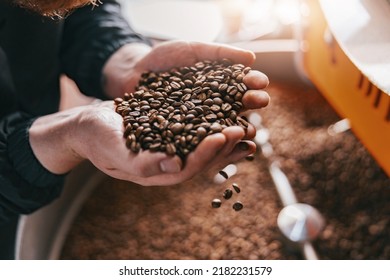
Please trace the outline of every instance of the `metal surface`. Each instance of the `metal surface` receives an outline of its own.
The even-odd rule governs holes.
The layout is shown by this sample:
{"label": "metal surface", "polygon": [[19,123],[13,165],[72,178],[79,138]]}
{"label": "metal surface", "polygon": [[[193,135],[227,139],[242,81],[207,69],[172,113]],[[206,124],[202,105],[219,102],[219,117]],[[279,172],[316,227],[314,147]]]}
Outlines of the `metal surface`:
{"label": "metal surface", "polygon": [[390,23],[390,5],[384,0],[378,0],[374,1],[364,0],[322,1],[320,3],[331,32],[344,52],[362,73],[376,86],[388,94],[390,94],[390,82],[389,78],[390,70],[390,33],[386,31]]}
{"label": "metal surface", "polygon": [[303,242],[315,240],[319,235],[324,227],[325,223],[324,219],[320,213],[315,208],[310,205],[302,203],[297,203],[286,206],[282,209],[278,216],[277,223],[279,228],[284,235],[290,240],[294,242]]}
{"label": "metal surface", "polygon": [[89,163],[86,162],[71,172],[67,177],[61,197],[49,205],[37,211],[30,215],[22,216],[19,222],[17,234],[15,258],[19,260],[36,260],[59,259],[66,236],[73,222],[84,203],[94,189],[106,176],[95,168]]}

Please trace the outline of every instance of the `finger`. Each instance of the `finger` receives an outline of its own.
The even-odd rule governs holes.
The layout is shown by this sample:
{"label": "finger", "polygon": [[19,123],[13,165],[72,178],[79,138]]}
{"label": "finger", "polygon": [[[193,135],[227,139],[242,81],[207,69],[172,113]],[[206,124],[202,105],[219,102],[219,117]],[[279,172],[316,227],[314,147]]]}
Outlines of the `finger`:
{"label": "finger", "polygon": [[241,63],[245,65],[251,65],[255,60],[255,56],[253,52],[246,50],[226,45],[220,44],[209,44],[197,42],[189,42],[190,46],[194,52],[198,60],[219,60],[225,58],[230,60],[234,63]]}
{"label": "finger", "polygon": [[236,126],[232,126],[224,129],[223,132],[226,138],[226,142],[224,146],[207,164],[207,168],[216,167],[223,167],[231,160],[229,156],[235,148],[237,144],[241,141],[245,134],[244,130],[240,127]]}
{"label": "finger", "polygon": [[189,154],[186,160],[184,168],[181,172],[177,173],[167,173],[156,176],[149,178],[147,184],[150,185],[156,184],[157,185],[165,184],[166,185],[170,185],[185,181],[200,173],[215,157],[219,150],[223,148],[226,142],[226,138],[223,133],[218,133],[206,137],[197,147],[193,152]]}
{"label": "finger", "polygon": [[227,158],[227,159],[229,162],[227,164],[231,162],[236,162],[246,157],[247,156],[256,152],[256,144],[252,141],[242,141],[238,143],[230,154]]}
{"label": "finger", "polygon": [[242,102],[244,106],[244,109],[257,109],[262,108],[268,105],[270,101],[270,98],[267,92],[262,90],[248,90],[244,95],[242,99]]}
{"label": "finger", "polygon": [[193,153],[189,154],[187,159],[185,168],[183,171],[187,173],[187,177],[191,173],[195,174],[203,169],[211,159],[215,157],[216,153],[217,155],[221,149],[225,146],[227,141],[226,136],[222,133],[218,133],[206,137],[198,146]]}
{"label": "finger", "polygon": [[243,139],[248,140],[253,139],[256,135],[256,129],[253,125],[249,123],[247,128],[245,132],[246,133]]}
{"label": "finger", "polygon": [[225,128],[222,132],[226,138],[226,142],[223,149],[219,152],[219,154],[226,155],[230,153],[234,148],[236,144],[244,138],[245,134],[245,133],[244,129],[238,126],[233,126]]}
{"label": "finger", "polygon": [[182,161],[177,155],[173,156],[168,156],[167,154],[158,152],[158,153],[148,150],[142,153],[142,157],[140,160],[142,163],[142,169],[141,171],[144,177],[149,177],[162,174],[169,173],[179,173],[182,168]]}
{"label": "finger", "polygon": [[[168,156],[167,154],[160,152],[151,152],[150,150],[146,150],[135,154],[130,151],[128,151],[127,159],[121,161],[122,168],[121,172],[126,175],[126,180],[132,181],[143,184],[148,181],[150,177],[173,173],[176,174],[182,169],[182,163],[181,159],[177,156]],[[123,162],[129,163],[124,167]]]}
{"label": "finger", "polygon": [[229,164],[236,162],[255,152],[256,150],[256,144],[251,141],[239,141],[230,152],[230,153],[216,157],[215,157],[213,161],[211,161],[207,167],[208,168],[223,168]]}
{"label": "finger", "polygon": [[248,88],[251,89],[263,89],[267,87],[269,83],[269,80],[267,76],[263,73],[259,71],[253,70],[250,71],[244,76],[243,81]]}

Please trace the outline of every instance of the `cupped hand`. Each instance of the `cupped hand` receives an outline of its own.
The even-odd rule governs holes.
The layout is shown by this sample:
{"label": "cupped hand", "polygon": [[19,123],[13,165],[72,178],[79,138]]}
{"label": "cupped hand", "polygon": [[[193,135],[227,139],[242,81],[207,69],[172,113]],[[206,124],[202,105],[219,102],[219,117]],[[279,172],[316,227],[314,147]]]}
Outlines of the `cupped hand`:
{"label": "cupped hand", "polygon": [[255,151],[255,145],[250,141],[242,141],[245,133],[241,127],[230,127],[225,129],[220,133],[214,134],[205,138],[194,151],[188,155],[184,164],[178,156],[170,156],[161,152],[152,152],[148,150],[142,150],[138,153],[134,153],[127,148],[123,136],[123,118],[114,111],[114,105],[112,101],[107,101],[97,105],[91,105],[84,111],[78,121],[77,132],[79,136],[74,150],[83,158],[87,158],[99,169],[110,176],[118,179],[130,181],[143,185],[170,185],[183,182],[212,167],[223,167],[248,155]]}
{"label": "cupped hand", "polygon": [[[156,72],[165,71],[177,67],[192,65],[199,61],[206,60],[220,60],[225,58],[235,63],[240,63],[244,65],[249,66],[253,64],[255,60],[255,56],[253,52],[223,44],[180,41],[169,41],[156,46],[136,63],[134,69],[128,77],[128,81],[134,81],[133,75],[139,78],[142,73],[146,71],[152,71]],[[269,82],[268,77],[263,73],[257,70],[252,70],[245,76],[243,81],[249,89],[243,98],[244,109],[258,109],[266,106],[269,102],[269,95],[264,89],[268,86]],[[133,91],[135,86],[133,82],[129,82],[124,90],[129,92]]]}
{"label": "cupped hand", "polygon": [[[97,130],[107,131],[103,134],[101,132],[98,138],[94,138],[97,142],[96,147],[107,141],[107,149],[100,150],[90,149],[88,157],[99,169],[116,178],[135,182],[144,185],[169,185],[186,181],[206,169],[222,167],[239,160],[255,152],[256,146],[251,140],[255,135],[255,130],[251,124],[246,130],[237,126],[225,128],[222,132],[208,136],[199,144],[195,150],[189,154],[184,162],[177,156],[172,157],[160,152],[142,151],[136,154],[126,148],[123,133],[122,117],[111,108],[106,102],[101,108]],[[110,96],[121,96],[125,92],[132,92],[142,73],[146,71],[152,71],[156,72],[165,71],[177,67],[192,65],[199,61],[228,59],[235,63],[239,63],[249,66],[254,62],[255,56],[252,52],[222,44],[179,41],[170,41],[157,45],[140,56],[133,53],[128,57],[135,58],[128,69],[123,63],[127,51],[131,51],[131,47],[122,49],[123,55],[117,56],[121,70],[121,83],[125,83],[120,88],[121,94],[115,93]],[[252,70],[242,79],[248,88],[243,97],[243,111],[265,107],[269,102],[269,96],[265,89],[269,82],[267,76],[258,70]],[[115,69],[115,55],[107,69]],[[93,127],[98,124],[94,124],[87,127]]]}

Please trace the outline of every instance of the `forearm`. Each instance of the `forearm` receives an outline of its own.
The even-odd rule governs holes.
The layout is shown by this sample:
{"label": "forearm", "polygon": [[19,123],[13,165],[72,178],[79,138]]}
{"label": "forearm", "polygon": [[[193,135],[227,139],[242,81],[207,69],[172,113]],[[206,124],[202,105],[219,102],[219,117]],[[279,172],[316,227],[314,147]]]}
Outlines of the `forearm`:
{"label": "forearm", "polygon": [[107,95],[102,86],[102,70],[108,59],[118,51],[122,46],[133,43],[148,44],[148,41],[133,30],[122,15],[120,5],[114,1],[103,1],[103,3],[97,7],[92,8],[88,6],[78,9],[65,19],[60,56],[64,73],[76,82],[79,88],[84,94],[97,97],[100,99],[106,99]]}
{"label": "forearm", "polygon": [[65,176],[54,174],[48,171],[39,161],[34,155],[30,145],[28,131],[35,117],[20,112],[16,112],[2,117],[0,123],[0,219],[0,223],[9,217],[19,213],[30,213],[36,209],[45,205],[50,202],[60,194]]}

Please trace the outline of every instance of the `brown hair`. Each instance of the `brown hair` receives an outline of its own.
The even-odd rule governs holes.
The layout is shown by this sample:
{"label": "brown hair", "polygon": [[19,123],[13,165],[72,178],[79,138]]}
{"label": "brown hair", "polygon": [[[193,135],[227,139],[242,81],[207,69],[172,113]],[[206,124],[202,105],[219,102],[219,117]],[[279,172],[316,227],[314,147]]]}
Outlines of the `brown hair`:
{"label": "brown hair", "polygon": [[14,0],[14,3],[22,7],[33,11],[45,16],[61,18],[65,16],[71,11],[76,8],[90,4],[97,5],[102,2],[99,0]]}

